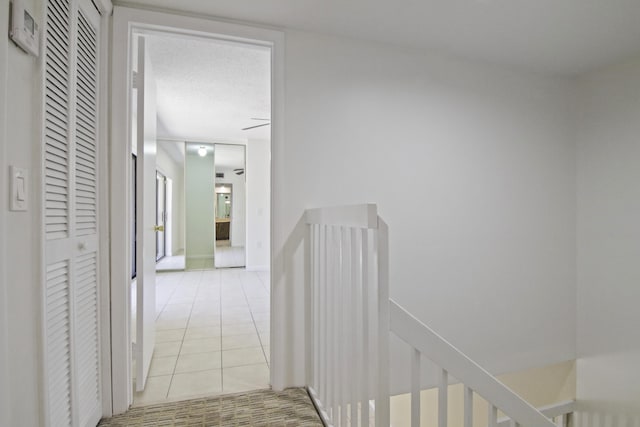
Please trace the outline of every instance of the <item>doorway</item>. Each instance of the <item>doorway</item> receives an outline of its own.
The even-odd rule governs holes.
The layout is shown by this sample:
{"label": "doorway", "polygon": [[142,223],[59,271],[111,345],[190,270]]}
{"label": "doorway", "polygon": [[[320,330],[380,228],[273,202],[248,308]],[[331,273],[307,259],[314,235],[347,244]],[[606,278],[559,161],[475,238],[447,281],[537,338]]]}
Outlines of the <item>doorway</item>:
{"label": "doorway", "polygon": [[[254,152],[262,152],[270,166],[272,153],[275,162],[279,163],[283,146],[284,88],[284,34],[279,31],[264,29],[194,17],[176,15],[160,12],[117,6],[114,10],[113,30],[112,91],[112,132],[110,190],[111,201],[110,206],[111,229],[128,231],[111,235],[111,271],[112,285],[104,291],[110,295],[111,306],[109,326],[111,341],[105,344],[111,368],[111,382],[104,384],[111,389],[105,391],[104,397],[113,399],[104,403],[116,413],[124,412],[134,400],[131,385],[131,358],[132,350],[130,342],[130,295],[128,287],[121,284],[131,274],[130,224],[128,220],[128,212],[130,208],[129,187],[132,177],[127,167],[130,151],[129,143],[134,130],[130,122],[132,88],[130,74],[132,31],[149,31],[166,27],[175,35],[210,35],[220,40],[237,42],[241,41],[257,47],[270,49],[274,73],[269,84],[273,92],[272,125],[269,130],[267,140],[256,146]],[[270,291],[271,244],[269,226],[265,235],[255,246],[267,250],[251,263],[257,274],[264,278]],[[277,390],[285,387],[285,373],[284,358],[271,358],[273,363],[269,365],[270,381]],[[268,169],[263,175],[266,189],[253,188],[265,197],[270,207],[271,193],[282,187],[283,183],[281,175],[274,172],[274,182],[271,186],[271,174]],[[282,329],[283,321],[280,314],[285,306],[281,295],[276,295],[270,308],[276,318],[270,322]],[[271,224],[271,207],[262,208],[248,209],[264,219],[267,224]],[[267,353],[282,354],[284,335],[273,336],[279,338]],[[188,140],[208,140],[193,137]],[[247,252],[248,270],[250,256]]]}
{"label": "doorway", "polygon": [[[247,231],[246,205],[250,205],[260,214],[252,230],[269,229],[269,204],[260,199],[248,199],[246,188],[253,187],[260,192],[269,180],[269,158],[263,147],[269,147],[270,133],[268,129],[254,129],[253,117],[260,117],[261,127],[270,126],[270,49],[200,37],[183,37],[156,31],[139,33],[137,80],[145,83],[137,88],[137,143],[139,179],[153,166],[155,172],[154,205],[154,261],[163,260],[169,250],[171,189],[168,176],[157,169],[163,140],[184,139],[184,211],[186,271],[158,274],[152,283],[145,279],[146,269],[138,272],[135,287],[136,308],[130,316],[137,321],[135,349],[142,363],[135,359],[137,381],[133,401],[135,405],[214,394],[231,393],[269,387],[270,331],[270,278],[267,271],[212,270],[224,248],[243,250],[241,258],[215,267],[245,267],[244,247],[261,249],[269,245],[263,234]],[[190,119],[203,110],[229,110],[231,115],[210,126],[210,120],[202,123],[204,130],[198,130],[199,122],[184,119],[184,109]],[[153,151],[140,144],[148,144],[146,116],[149,109],[157,111]],[[228,96],[198,98],[207,84],[221,87]],[[189,133],[207,132],[213,136],[214,143],[189,141]],[[138,181],[138,211],[147,211],[145,187]],[[249,181],[245,172],[247,157],[258,166]],[[150,84],[157,99],[150,102],[140,92]],[[220,74],[228,80],[209,81],[220,67],[232,67]],[[145,252],[139,237],[137,248],[139,266]],[[219,223],[221,236],[227,245],[216,245],[216,233]],[[138,218],[138,230],[150,229],[144,218]],[[242,163],[225,163],[225,158],[239,156]],[[184,54],[184,61],[176,65],[173,57]],[[218,175],[222,181],[219,194],[215,190]],[[207,79],[195,77],[202,68]],[[193,78],[185,80],[182,76],[190,70]],[[241,80],[261,73],[265,74],[248,81]],[[148,311],[153,311],[154,319],[149,323]],[[236,74],[243,66],[247,69],[237,78]],[[190,105],[198,105],[197,111],[189,110]],[[171,87],[182,86],[176,94]],[[153,79],[145,73],[153,69]],[[207,60],[206,50],[214,51]]]}

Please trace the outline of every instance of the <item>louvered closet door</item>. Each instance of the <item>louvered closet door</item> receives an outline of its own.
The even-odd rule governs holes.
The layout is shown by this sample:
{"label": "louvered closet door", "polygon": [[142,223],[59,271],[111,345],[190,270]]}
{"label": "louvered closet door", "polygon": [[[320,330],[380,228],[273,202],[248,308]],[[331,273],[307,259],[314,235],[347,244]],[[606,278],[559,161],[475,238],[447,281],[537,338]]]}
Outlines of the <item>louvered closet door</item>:
{"label": "louvered closet door", "polygon": [[98,164],[98,77],[99,14],[90,1],[60,0],[47,0],[45,29],[44,176],[45,283],[45,359],[47,422],[48,426],[95,426],[101,416],[99,333],[98,246],[97,168]]}

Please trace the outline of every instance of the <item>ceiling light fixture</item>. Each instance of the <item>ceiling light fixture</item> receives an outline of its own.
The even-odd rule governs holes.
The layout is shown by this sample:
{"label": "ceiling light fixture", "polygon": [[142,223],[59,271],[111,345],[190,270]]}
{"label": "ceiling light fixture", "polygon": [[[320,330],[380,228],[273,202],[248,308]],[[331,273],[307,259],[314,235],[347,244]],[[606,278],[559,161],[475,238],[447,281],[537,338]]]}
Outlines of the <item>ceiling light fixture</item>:
{"label": "ceiling light fixture", "polygon": [[200,147],[197,151],[199,156],[201,157],[205,157],[207,154],[207,150],[205,146],[200,146]]}

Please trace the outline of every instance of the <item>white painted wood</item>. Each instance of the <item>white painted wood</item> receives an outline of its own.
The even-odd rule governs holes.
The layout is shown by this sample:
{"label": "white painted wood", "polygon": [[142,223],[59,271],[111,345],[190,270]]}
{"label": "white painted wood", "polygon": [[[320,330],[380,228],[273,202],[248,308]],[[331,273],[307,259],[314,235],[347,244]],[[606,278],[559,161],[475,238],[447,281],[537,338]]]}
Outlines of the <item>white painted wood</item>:
{"label": "white painted wood", "polygon": [[436,364],[447,371],[490,402],[501,409],[507,416],[526,426],[553,427],[553,423],[541,413],[510,390],[489,373],[432,330],[391,300],[390,305],[390,327],[393,332],[410,345],[418,349]]}
{"label": "white painted wood", "polygon": [[[563,416],[574,413],[576,409],[576,404],[575,400],[568,400],[544,406],[536,409],[548,418],[552,419],[561,416]],[[512,420],[509,418],[502,418],[498,420],[498,427],[507,427]]]}
{"label": "white painted wood", "polygon": [[389,387],[389,327],[390,323],[389,318],[389,254],[388,225],[378,216],[377,250],[378,276],[377,290],[378,292],[377,298],[378,304],[377,320],[378,328],[378,361],[377,368],[379,377],[378,379],[376,401],[376,427],[389,426],[390,414]]}
{"label": "white painted wood", "polygon": [[349,403],[351,395],[351,387],[352,381],[350,373],[350,363],[353,357],[350,351],[350,344],[353,334],[351,322],[350,323],[352,306],[351,299],[351,289],[354,285],[351,281],[351,264],[350,253],[349,229],[345,227],[340,227],[341,245],[341,310],[342,337],[341,358],[341,409],[340,426],[347,426],[349,417]]}
{"label": "white painted wood", "polygon": [[309,230],[304,237],[304,263],[305,283],[306,285],[304,289],[305,297],[305,361],[306,385],[313,385],[313,366],[312,366],[314,346],[313,345],[313,297],[314,287],[312,282],[314,275],[312,269],[314,265],[314,253],[313,230],[308,226]]}
{"label": "white painted wood", "polygon": [[[100,49],[99,72],[99,108],[98,181],[100,183],[98,204],[99,208],[99,236],[110,236],[109,229],[109,129],[110,78],[109,67],[111,36],[111,18],[112,6],[110,0],[106,0],[108,7],[100,9]],[[101,355],[102,415],[106,417],[113,415],[111,380],[111,329],[109,284],[110,280],[110,261],[109,256],[110,238],[101,238],[99,244],[99,262],[100,278],[99,283],[100,299]]]}
{"label": "white painted wood", "polygon": [[137,187],[138,191],[136,204],[137,240],[137,248],[136,261],[138,266],[136,280],[137,284],[136,335],[136,391],[144,391],[155,344],[156,301],[155,294],[155,251],[156,233],[154,228],[156,220],[155,204],[156,168],[156,112],[155,107],[156,85],[149,57],[145,50],[145,38],[139,35],[137,57],[137,121]]}
{"label": "white painted wood", "polygon": [[498,411],[497,407],[493,404],[492,403],[488,403],[488,427],[497,427],[497,411]]}
{"label": "white painted wood", "polygon": [[365,228],[372,229],[377,228],[377,206],[372,204],[341,206],[313,209],[308,209],[305,214],[307,224],[314,224],[336,225],[359,228]]}
{"label": "white painted wood", "polygon": [[44,252],[43,320],[44,358],[44,425],[62,425],[81,426],[97,424],[102,414],[102,395],[100,353],[100,314],[98,224],[100,102],[99,97],[100,75],[100,15],[89,0],[53,0],[45,4],[43,71],[44,92],[43,113],[44,122],[42,167]]}
{"label": "white painted wood", "polygon": [[370,381],[369,383],[371,369],[370,364],[370,333],[369,329],[370,325],[370,320],[369,316],[370,306],[369,302],[370,298],[370,286],[369,265],[370,261],[368,247],[369,249],[369,234],[367,229],[361,230],[361,264],[360,262],[362,281],[362,343],[361,347],[362,355],[362,395],[360,403],[361,409],[361,425],[367,427],[370,425],[370,408],[369,404],[370,396]]}
{"label": "white painted wood", "polygon": [[359,343],[361,339],[361,297],[362,293],[361,289],[360,272],[360,256],[357,230],[354,228],[350,228],[350,246],[351,300],[351,339],[350,346],[351,356],[349,368],[351,382],[350,410],[351,426],[357,426],[359,418],[359,389],[361,378],[358,364],[362,359]]}
{"label": "white painted wood", "polygon": [[473,390],[465,385],[463,393],[464,393],[464,427],[473,427]]}
{"label": "white painted wood", "polygon": [[438,398],[438,427],[447,427],[448,417],[448,389],[449,385],[448,378],[448,372],[444,369],[440,369],[439,377]]}
{"label": "white painted wood", "polygon": [[420,384],[421,366],[421,356],[419,351],[415,348],[411,348],[411,427],[420,427],[420,396],[421,388]]}

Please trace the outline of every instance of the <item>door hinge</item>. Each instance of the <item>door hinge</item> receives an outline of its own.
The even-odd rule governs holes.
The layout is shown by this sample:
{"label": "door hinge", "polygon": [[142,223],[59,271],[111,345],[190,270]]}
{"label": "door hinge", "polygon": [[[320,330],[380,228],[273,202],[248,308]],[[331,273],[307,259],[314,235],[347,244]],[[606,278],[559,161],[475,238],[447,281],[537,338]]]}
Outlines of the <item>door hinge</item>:
{"label": "door hinge", "polygon": [[138,74],[136,71],[132,71],[132,78],[131,85],[133,89],[137,89],[138,87]]}

